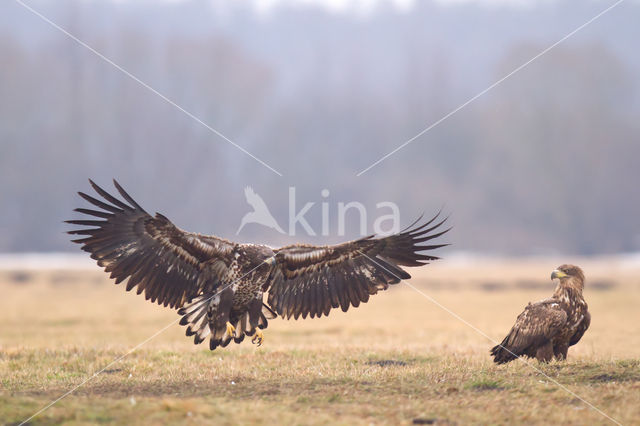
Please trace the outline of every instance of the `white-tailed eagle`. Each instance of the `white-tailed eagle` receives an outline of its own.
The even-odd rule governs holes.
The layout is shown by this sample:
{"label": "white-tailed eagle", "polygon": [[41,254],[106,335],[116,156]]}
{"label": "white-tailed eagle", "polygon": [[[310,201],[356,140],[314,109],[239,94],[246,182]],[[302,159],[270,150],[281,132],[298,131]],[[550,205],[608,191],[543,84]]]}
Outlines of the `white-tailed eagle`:
{"label": "white-tailed eagle", "polygon": [[495,363],[502,364],[511,361],[520,356],[535,357],[538,361],[549,362],[554,356],[560,360],[566,359],[569,347],[578,343],[590,325],[591,317],[582,293],[585,279],[583,271],[577,266],[565,264],[560,266],[552,272],[551,279],[559,278],[559,282],[552,297],[533,303],[529,303],[523,312],[518,316],[514,325],[501,344],[494,347],[490,351]]}
{"label": "white-tailed eagle", "polygon": [[[221,238],[182,231],[162,214],[149,215],[114,179],[114,184],[124,201],[115,197],[91,181],[91,186],[104,200],[79,192],[80,196],[100,210],[81,208],[74,210],[92,218],[81,220],[68,220],[70,224],[89,227],[68,232],[82,237],[76,240],[118,284],[126,280],[126,291],[136,288],[137,294],[144,293],[146,299],[177,309],[188,336],[194,335],[194,343],[199,344],[209,337],[210,349],[242,341],[245,335],[254,336],[252,341],[261,345],[263,338],[261,330],[267,327],[267,320],[280,315],[286,318],[320,317],[339,307],[346,312],[350,306],[356,307],[368,301],[369,297],[411,276],[400,266],[421,266],[439,257],[420,252],[435,250],[446,245],[430,243],[449,230],[442,227],[446,219],[438,219],[439,214],[421,225],[416,222],[397,234],[382,238],[371,236],[332,246],[315,246],[298,244],[275,249],[263,245],[235,243]],[[263,303],[265,292],[268,299]]]}

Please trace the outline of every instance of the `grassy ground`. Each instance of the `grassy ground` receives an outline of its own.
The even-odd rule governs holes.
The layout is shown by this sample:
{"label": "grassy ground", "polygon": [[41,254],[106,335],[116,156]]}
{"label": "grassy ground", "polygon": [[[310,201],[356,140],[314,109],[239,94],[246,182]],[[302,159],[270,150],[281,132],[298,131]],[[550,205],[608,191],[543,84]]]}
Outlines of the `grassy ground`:
{"label": "grassy ground", "polygon": [[[579,344],[570,349],[568,362],[543,365],[519,361],[503,366],[494,366],[487,355],[492,342],[436,304],[434,300],[496,340],[502,338],[527,302],[548,296],[553,289],[548,277],[555,265],[545,262],[493,262],[484,265],[442,264],[413,271],[415,276],[410,282],[432,300],[401,284],[371,299],[369,303],[346,313],[334,311],[329,318],[300,321],[273,320],[265,334],[266,344],[258,349],[247,342],[211,352],[204,346],[194,346],[177,323],[32,420],[34,424],[90,424],[101,423],[154,424],[225,424],[248,423],[322,424],[410,424],[414,422],[445,424],[491,423],[496,424],[519,423],[609,424],[610,420],[583,402],[581,397],[623,424],[640,423],[640,271],[610,261],[580,261],[588,277],[586,296],[593,318],[591,328]],[[97,271],[0,271],[0,421],[17,424],[178,318],[173,311],[152,304],[110,283]]]}

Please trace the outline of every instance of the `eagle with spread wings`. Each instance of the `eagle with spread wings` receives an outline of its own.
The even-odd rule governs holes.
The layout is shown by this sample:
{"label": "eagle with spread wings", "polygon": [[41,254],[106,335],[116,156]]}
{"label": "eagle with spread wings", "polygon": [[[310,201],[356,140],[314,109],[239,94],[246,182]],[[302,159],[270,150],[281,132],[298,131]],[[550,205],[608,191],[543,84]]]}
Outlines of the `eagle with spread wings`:
{"label": "eagle with spread wings", "polygon": [[126,280],[126,291],[134,290],[152,302],[177,309],[188,336],[194,336],[194,343],[198,344],[209,338],[209,349],[226,346],[232,341],[239,343],[247,336],[252,336],[252,343],[262,344],[268,321],[280,315],[286,319],[328,316],[332,308],[340,308],[346,312],[350,306],[357,307],[379,291],[411,277],[401,266],[421,266],[439,258],[422,252],[434,250],[447,245],[431,242],[451,230],[442,226],[447,219],[440,219],[439,213],[424,223],[417,221],[399,233],[379,238],[374,235],[332,246],[292,245],[276,249],[264,245],[235,243],[221,238],[182,231],[160,212],[151,217],[114,179],[114,185],[122,199],[115,197],[90,180],[90,184],[102,200],[79,191],[79,195],[98,209],[79,208],[74,210],[91,218],[65,221],[83,227],[68,232],[81,237],[72,241],[79,244],[118,284]]}
{"label": "eagle with spread wings", "polygon": [[551,279],[560,279],[552,297],[528,304],[523,312],[518,316],[514,325],[508,334],[501,343],[490,350],[495,362],[501,364],[509,362],[521,356],[533,357],[542,362],[549,362],[554,357],[559,360],[566,359],[569,347],[578,343],[590,325],[591,316],[588,310],[588,306],[582,294],[584,287],[585,276],[581,268],[575,265],[565,264],[560,266],[552,272]]}

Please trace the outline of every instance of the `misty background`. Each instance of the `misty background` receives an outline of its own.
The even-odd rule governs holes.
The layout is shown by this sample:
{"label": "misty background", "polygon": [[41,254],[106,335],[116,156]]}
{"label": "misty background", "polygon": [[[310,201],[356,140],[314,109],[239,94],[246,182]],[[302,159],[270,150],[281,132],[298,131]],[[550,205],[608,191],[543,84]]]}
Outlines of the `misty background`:
{"label": "misty background", "polygon": [[[274,2],[219,0],[170,1],[32,0],[27,4],[284,175],[274,173],[12,0],[0,3],[0,252],[78,251],[69,240],[63,220],[79,217],[71,209],[87,205],[75,191],[89,191],[88,177],[110,190],[113,177],[149,212],[161,211],[181,228],[240,241],[278,245],[302,241],[317,244],[337,243],[337,202],[359,201],[367,206],[369,231],[378,213],[376,202],[391,201],[400,207],[402,224],[408,224],[424,211],[428,216],[443,208],[455,229],[446,238],[452,250],[507,255],[556,254],[604,254],[640,251],[640,48],[640,2],[627,0],[366,173],[357,174],[608,7],[614,1],[405,2],[400,6],[382,0],[367,8],[356,2],[337,9],[306,2]],[[307,202],[315,203],[305,217],[317,231],[322,227],[321,202],[328,202],[331,236],[308,236],[300,227],[295,238],[251,223],[236,236],[241,217],[250,210],[243,193],[246,185],[260,194],[285,230],[289,219],[289,187],[295,187],[297,211]],[[347,217],[348,237],[358,237],[358,215]]]}

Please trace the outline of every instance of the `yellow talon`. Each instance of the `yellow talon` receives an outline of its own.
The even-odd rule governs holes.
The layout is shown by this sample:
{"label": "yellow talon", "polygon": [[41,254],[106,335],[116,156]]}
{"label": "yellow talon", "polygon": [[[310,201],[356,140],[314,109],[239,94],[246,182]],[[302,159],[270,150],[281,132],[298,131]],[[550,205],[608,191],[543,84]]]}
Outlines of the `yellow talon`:
{"label": "yellow talon", "polygon": [[257,328],[254,337],[252,338],[252,342],[253,344],[257,344],[258,347],[262,345],[264,341],[264,336],[261,330]]}
{"label": "yellow talon", "polygon": [[235,328],[231,323],[227,321],[226,324],[227,331],[227,335],[231,337],[233,336],[235,332]]}

